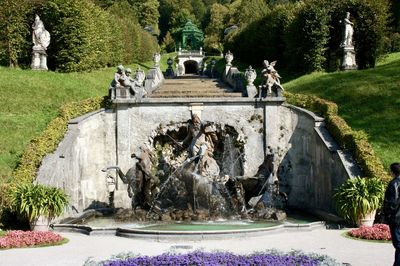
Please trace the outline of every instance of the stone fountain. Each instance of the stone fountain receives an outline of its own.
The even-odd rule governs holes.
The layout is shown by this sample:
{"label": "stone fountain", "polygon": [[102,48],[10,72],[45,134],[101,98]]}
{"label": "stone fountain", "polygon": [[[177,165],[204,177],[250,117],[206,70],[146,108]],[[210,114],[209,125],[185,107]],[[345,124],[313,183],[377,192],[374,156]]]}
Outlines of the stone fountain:
{"label": "stone fountain", "polygon": [[[106,210],[115,214],[118,219],[130,221],[180,221],[189,222],[239,219],[256,221],[285,220],[287,208],[299,208],[318,213],[336,213],[332,199],[333,190],[347,179],[360,173],[348,154],[340,149],[324,126],[323,119],[308,111],[285,103],[277,71],[273,67],[275,62],[269,63],[265,59],[265,80],[259,88],[259,93],[247,93],[249,97],[236,97],[236,94],[216,84],[214,80],[202,77],[197,79],[160,79],[158,63],[155,59],[154,75],[147,74],[146,80],[128,79],[119,67],[109,91],[113,108],[94,112],[70,121],[68,132],[56,151],[44,159],[38,173],[38,182],[63,188],[71,198],[68,216],[80,217],[89,210]],[[153,92],[161,91],[165,88],[172,88],[199,91],[203,90],[214,97],[165,97]],[[247,76],[250,88],[256,89],[252,82],[255,76],[255,70],[249,68]],[[238,76],[229,62],[227,78]]]}

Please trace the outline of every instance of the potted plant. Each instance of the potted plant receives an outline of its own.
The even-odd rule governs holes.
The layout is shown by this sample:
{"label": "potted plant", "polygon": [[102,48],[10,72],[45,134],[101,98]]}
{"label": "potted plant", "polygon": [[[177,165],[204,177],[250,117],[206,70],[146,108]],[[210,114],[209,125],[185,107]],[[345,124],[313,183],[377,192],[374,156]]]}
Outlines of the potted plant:
{"label": "potted plant", "polygon": [[[44,186],[45,185],[26,183],[20,183],[13,188],[10,196],[12,209],[29,220],[31,230],[47,230],[48,226],[53,219],[63,213],[68,203],[68,198],[64,192],[59,188]],[[39,219],[45,224],[41,224],[41,228],[36,227]]]}
{"label": "potted plant", "polygon": [[385,187],[383,182],[377,178],[365,178],[358,177],[349,179],[337,189],[334,194],[334,197],[338,213],[346,220],[359,226],[364,225],[372,226],[375,216],[376,211],[382,204],[384,195]]}

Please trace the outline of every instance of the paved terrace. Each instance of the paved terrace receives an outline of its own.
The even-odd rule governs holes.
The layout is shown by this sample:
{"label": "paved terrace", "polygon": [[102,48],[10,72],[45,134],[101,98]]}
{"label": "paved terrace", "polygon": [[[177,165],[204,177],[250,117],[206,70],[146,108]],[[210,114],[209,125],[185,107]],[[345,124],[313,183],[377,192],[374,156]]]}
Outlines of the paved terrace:
{"label": "paved terrace", "polygon": [[269,234],[261,234],[256,237],[237,237],[215,240],[189,241],[175,241],[171,240],[157,241],[157,239],[132,239],[114,236],[89,236],[77,233],[60,233],[69,239],[69,243],[59,246],[40,248],[29,248],[5,250],[0,251],[0,265],[8,266],[12,265],[45,266],[83,265],[86,260],[90,257],[96,260],[110,259],[111,256],[124,252],[130,252],[143,255],[156,255],[168,252],[189,252],[200,248],[206,251],[223,250],[241,254],[246,254],[269,249],[276,249],[282,251],[301,250],[308,253],[326,254],[344,265],[361,266],[392,266],[394,255],[394,249],[390,243],[378,243],[349,239],[342,236],[345,230],[337,230],[317,229],[312,231],[280,232]]}

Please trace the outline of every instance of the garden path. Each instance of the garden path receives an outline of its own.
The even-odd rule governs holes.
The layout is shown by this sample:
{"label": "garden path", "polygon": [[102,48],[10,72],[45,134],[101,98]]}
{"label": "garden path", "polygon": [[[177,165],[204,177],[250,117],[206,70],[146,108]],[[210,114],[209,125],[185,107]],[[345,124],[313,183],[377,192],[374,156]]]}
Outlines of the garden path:
{"label": "garden path", "polygon": [[312,231],[284,232],[264,234],[257,237],[250,237],[230,238],[222,240],[182,241],[160,241],[141,239],[131,239],[113,236],[89,236],[76,233],[60,233],[71,240],[66,245],[42,248],[31,248],[4,250],[0,252],[0,266],[7,266],[11,265],[44,266],[83,265],[87,258],[92,257],[96,260],[103,260],[122,252],[131,252],[144,255],[156,255],[166,252],[176,250],[185,252],[197,249],[202,249],[206,251],[223,250],[241,254],[251,253],[255,251],[262,251],[268,249],[276,249],[282,251],[301,250],[307,253],[313,252],[327,255],[346,265],[361,266],[388,266],[393,264],[394,250],[390,243],[378,243],[354,240],[346,238],[341,235],[345,230],[316,229]]}

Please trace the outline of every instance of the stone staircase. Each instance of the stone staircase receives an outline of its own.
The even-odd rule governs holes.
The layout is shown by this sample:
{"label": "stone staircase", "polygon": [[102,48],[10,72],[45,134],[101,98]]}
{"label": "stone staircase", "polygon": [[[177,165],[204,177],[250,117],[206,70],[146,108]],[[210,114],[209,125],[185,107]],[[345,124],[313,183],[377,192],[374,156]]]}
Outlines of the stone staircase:
{"label": "stone staircase", "polygon": [[240,97],[242,96],[240,92],[233,92],[231,88],[220,81],[216,79],[206,78],[208,77],[192,76],[183,76],[182,78],[170,79],[165,79],[161,87],[154,91],[149,97],[152,98],[190,98],[197,97],[195,98],[204,97]]}

